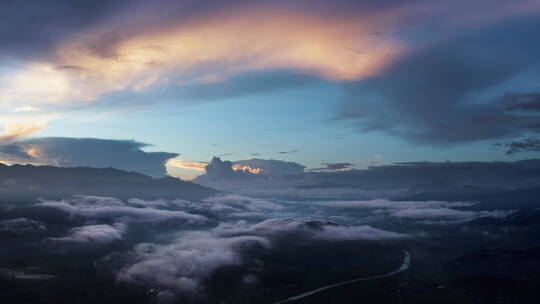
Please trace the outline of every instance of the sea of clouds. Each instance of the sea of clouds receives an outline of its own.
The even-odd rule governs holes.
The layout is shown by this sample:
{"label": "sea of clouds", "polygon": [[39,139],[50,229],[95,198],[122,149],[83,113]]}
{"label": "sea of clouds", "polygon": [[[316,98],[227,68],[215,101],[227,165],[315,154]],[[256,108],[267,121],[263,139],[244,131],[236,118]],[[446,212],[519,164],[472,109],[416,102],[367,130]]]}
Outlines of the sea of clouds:
{"label": "sea of clouds", "polygon": [[[129,241],[132,246],[124,252],[123,264],[115,273],[116,281],[146,287],[157,291],[157,299],[166,302],[179,296],[194,298],[205,296],[205,284],[220,267],[253,263],[243,252],[255,248],[264,250],[273,247],[280,239],[293,237],[304,242],[400,242],[423,237],[431,232],[432,227],[464,224],[482,218],[506,218],[516,210],[470,210],[475,202],[415,201],[394,201],[386,199],[358,200],[309,200],[297,201],[278,199],[256,198],[243,195],[226,193],[199,201],[175,200],[144,200],[135,198],[124,201],[116,198],[80,195],[60,200],[45,200],[26,208],[33,211],[26,217],[0,220],[0,233],[42,235],[42,241],[60,246],[79,245],[102,248]],[[32,219],[37,210],[55,213],[55,222],[65,221],[65,228],[61,231],[48,232],[49,224],[46,219]],[[256,274],[246,273],[246,282],[257,282]],[[141,231],[149,232],[142,236]]]}

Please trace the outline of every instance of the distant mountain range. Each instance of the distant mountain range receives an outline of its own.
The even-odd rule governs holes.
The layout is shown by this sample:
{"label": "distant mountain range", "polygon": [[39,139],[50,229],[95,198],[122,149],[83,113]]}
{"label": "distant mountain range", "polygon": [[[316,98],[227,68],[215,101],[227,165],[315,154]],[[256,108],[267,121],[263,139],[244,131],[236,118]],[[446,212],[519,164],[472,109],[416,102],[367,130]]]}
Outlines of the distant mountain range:
{"label": "distant mountain range", "polygon": [[540,186],[526,187],[519,188],[487,187],[468,185],[458,186],[435,184],[430,187],[430,185],[419,185],[410,189],[408,194],[394,199],[399,200],[426,201],[429,200],[452,201],[473,201],[479,203],[467,209],[487,210],[504,209],[537,209],[540,205]]}
{"label": "distant mountain range", "polygon": [[64,168],[48,166],[18,165],[8,166],[0,163],[0,200],[6,202],[10,200],[19,201],[33,201],[40,198],[47,199],[59,199],[79,194],[116,197],[122,199],[136,198],[147,199],[176,199],[199,200],[217,193],[217,191],[203,186],[171,177],[166,177],[157,179],[139,173],[110,168],[104,168],[76,167]]}

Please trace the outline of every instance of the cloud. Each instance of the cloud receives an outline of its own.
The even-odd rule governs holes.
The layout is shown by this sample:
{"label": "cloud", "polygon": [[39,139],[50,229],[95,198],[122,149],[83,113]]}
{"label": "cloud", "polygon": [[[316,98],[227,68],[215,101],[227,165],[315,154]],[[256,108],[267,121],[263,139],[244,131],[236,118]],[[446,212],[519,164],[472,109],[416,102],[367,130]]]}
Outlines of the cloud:
{"label": "cloud", "polygon": [[234,166],[244,167],[248,167],[252,169],[260,169],[263,174],[272,177],[279,178],[288,177],[303,176],[305,167],[297,163],[293,162],[288,162],[279,160],[251,158],[250,159],[235,161]]}
{"label": "cloud", "polygon": [[381,164],[383,162],[383,158],[382,155],[376,154],[371,158],[371,159],[366,162],[366,164],[368,167],[371,166],[375,166]]}
{"label": "cloud", "polygon": [[503,218],[516,212],[516,210],[505,210],[483,211],[476,212],[474,211],[466,211],[443,208],[420,208],[416,209],[409,209],[399,210],[391,213],[391,217],[403,218],[417,220],[430,224],[437,223],[443,224],[452,223],[461,223],[471,221],[475,219],[484,217]]}
{"label": "cloud", "polygon": [[352,165],[353,167],[353,164],[344,162],[345,163],[322,163],[325,167],[309,169],[309,171],[333,171],[337,170],[341,171],[345,170],[349,170]]}
{"label": "cloud", "polygon": [[[461,0],[445,3],[421,0],[403,1],[359,1],[341,0],[330,3],[323,1],[228,1],[227,5],[217,2],[205,3],[189,0],[160,0],[158,5],[139,0],[95,1],[90,9],[86,2],[61,0],[44,7],[40,1],[3,4],[0,22],[0,59],[5,67],[0,72],[0,103],[3,109],[31,110],[52,108],[58,113],[99,101],[105,109],[114,104],[148,103],[148,94],[162,94],[153,100],[183,102],[215,100],[313,84],[319,81],[350,82],[384,75],[399,61],[428,43],[499,23],[512,17],[535,13],[539,10],[538,2],[526,0],[507,1],[485,0],[472,2]],[[498,7],[497,13],[484,7]],[[19,16],[26,16],[24,23]]]}
{"label": "cloud", "polygon": [[394,240],[408,238],[408,235],[381,230],[365,225],[356,227],[336,224],[332,222],[319,220],[275,219],[270,219],[254,224],[249,224],[245,221],[239,221],[235,223],[222,223],[218,226],[208,231],[197,231],[185,232],[168,244],[143,243],[138,245],[134,248],[135,260],[120,271],[116,276],[119,281],[144,285],[165,292],[186,297],[201,297],[204,293],[205,283],[210,279],[213,272],[222,266],[246,264],[251,257],[241,254],[244,249],[254,246],[271,247],[271,238],[285,236],[293,234],[300,234],[312,239],[328,241],[357,240]]}
{"label": "cloud", "polygon": [[136,262],[122,269],[117,275],[118,281],[139,284],[155,288],[161,291],[165,291],[179,295],[191,297],[201,297],[204,290],[204,283],[212,274],[218,268],[229,265],[238,265],[243,263],[240,253],[241,249],[247,246],[258,246],[269,247],[269,243],[266,239],[254,236],[243,236],[222,238],[207,232],[189,232],[181,236],[170,244],[162,245],[147,243],[140,244],[135,247]]}
{"label": "cloud", "polygon": [[[41,109],[28,110],[27,105],[15,109],[0,102],[0,146],[10,144],[14,144],[18,141],[24,140],[27,137],[33,136],[41,131],[51,121],[58,118],[58,113],[51,111],[39,110]],[[25,110],[21,112],[21,108]]]}
{"label": "cloud", "polygon": [[540,140],[537,138],[529,137],[519,141],[515,141],[508,143],[497,143],[496,146],[502,146],[509,147],[505,154],[512,154],[521,152],[532,151],[536,152],[540,151]]}
{"label": "cloud", "polygon": [[[249,21],[248,15],[264,19],[273,14],[279,17],[278,24],[294,15],[301,23],[289,27],[293,33],[299,30],[307,17],[326,19],[329,26],[333,24],[329,21],[348,21],[356,15],[368,20],[359,24],[353,22],[350,26],[357,25],[357,30],[368,36],[379,36],[387,31],[421,21],[425,24],[434,19],[443,24],[468,26],[534,11],[538,6],[535,1],[521,0],[512,1],[480,0],[473,3],[458,0],[450,3],[437,3],[422,0],[400,1],[358,1],[340,0],[329,3],[325,1],[275,1],[268,3],[261,1],[256,2],[239,0],[229,1],[226,5],[218,2],[203,3],[189,0],[160,0],[158,5],[152,5],[144,1],[136,0],[121,0],[112,2],[104,0],[94,1],[91,5],[83,1],[58,0],[45,7],[38,0],[30,0],[23,3],[11,3],[3,5],[1,23],[0,39],[5,42],[0,48],[0,56],[8,56],[18,58],[43,59],[54,59],[59,46],[78,38],[87,41],[86,46],[91,54],[105,56],[111,56],[116,54],[117,45],[124,39],[133,39],[153,33],[172,31],[182,28],[189,33],[201,27],[210,27],[216,21],[227,23],[231,19],[240,19],[237,23],[242,24]],[[74,68],[78,64],[59,63],[58,68]],[[486,11],[484,7],[497,4],[498,11]],[[406,11],[408,19],[402,20],[401,11]],[[21,20],[20,16],[28,16],[28,20]],[[188,36],[189,43],[196,37]],[[345,44],[352,49],[357,45]],[[96,37],[97,33],[103,34],[102,38]],[[272,34],[271,28],[266,32]],[[85,34],[79,38],[77,34]]]}
{"label": "cloud", "polygon": [[[141,149],[150,145],[130,140],[114,140],[87,138],[44,137],[19,141],[8,147],[0,148],[0,159],[7,159],[13,162],[69,167],[86,166],[104,168],[112,167],[125,170],[138,172],[157,177],[165,176],[166,170],[165,164],[170,159],[176,157],[177,153],[157,152],[146,152]],[[15,128],[10,133],[9,139],[15,139],[29,133],[35,129]]]}
{"label": "cloud", "polygon": [[202,201],[207,203],[216,204],[224,204],[235,207],[240,207],[247,210],[251,211],[274,210],[282,209],[282,206],[268,200],[253,198],[241,195],[235,194],[226,194],[228,195],[223,195],[211,197]]}
{"label": "cloud", "polygon": [[0,145],[0,161],[6,164],[10,164],[22,162],[29,162],[29,156],[26,151],[26,148],[18,144],[10,143],[4,143]]}
{"label": "cloud", "polygon": [[205,168],[209,163],[208,162],[192,161],[183,160],[179,159],[172,158],[167,161],[166,166],[169,167],[173,167],[189,169],[195,170],[203,172]]}
{"label": "cloud", "polygon": [[24,3],[6,3],[2,4],[0,40],[5,41],[0,47],[0,58],[5,57],[32,59],[52,59],[55,47],[65,39],[95,23],[105,19],[115,13],[120,9],[125,9],[127,4],[137,2],[120,0],[113,3],[103,0],[94,1],[91,5],[83,1],[58,0],[50,3],[45,7],[41,1],[31,0]]}
{"label": "cloud", "polygon": [[222,100],[236,97],[249,95],[262,94],[273,91],[307,86],[321,82],[319,78],[312,76],[295,73],[290,71],[282,70],[277,71],[273,70],[268,71],[262,70],[263,71],[246,72],[236,76],[232,76],[226,80],[220,81],[197,83],[174,83],[164,87],[166,89],[161,91],[161,95],[163,99],[173,101],[179,98],[186,100],[201,102],[202,101]]}
{"label": "cloud", "polygon": [[349,240],[387,240],[408,238],[408,235],[379,229],[366,225],[356,226],[340,225],[331,221],[321,220],[308,220],[288,218],[273,218],[251,225],[242,220],[235,223],[223,223],[212,231],[222,235],[231,235],[250,234],[264,236],[284,236],[298,234],[306,236],[313,239],[334,241]]}
{"label": "cloud", "polygon": [[280,151],[277,153],[282,154],[288,154],[300,152],[297,150],[289,150],[287,151]]}
{"label": "cloud", "polygon": [[70,199],[66,199],[59,201],[44,201],[36,205],[38,208],[50,208],[60,210],[72,216],[78,216],[89,219],[113,220],[124,223],[146,223],[155,224],[167,222],[168,223],[177,223],[189,225],[198,225],[207,223],[208,219],[203,216],[191,214],[180,211],[162,210],[151,208],[140,208],[128,205],[120,200],[114,198],[78,195]]}
{"label": "cloud", "polygon": [[492,187],[496,186],[510,188],[534,186],[540,183],[540,179],[536,173],[540,168],[540,161],[535,159],[511,162],[498,161],[492,162],[410,162],[387,165],[374,166],[363,169],[352,169],[348,171],[328,172],[309,172],[309,178],[314,183],[328,182],[369,189],[401,189],[422,188],[426,191],[436,191],[440,190],[447,191],[455,190],[462,191],[458,187],[472,185],[477,186]]}
{"label": "cloud", "polygon": [[0,90],[0,101],[7,103],[18,103],[25,100],[43,104],[92,101],[103,94],[124,90],[140,91],[151,86],[170,83],[211,83],[220,82],[240,74],[268,70],[286,70],[333,80],[350,80],[362,78],[377,72],[403,50],[399,40],[391,36],[378,36],[369,34],[376,29],[385,29],[397,23],[413,10],[389,6],[380,9],[358,10],[358,15],[342,14],[338,18],[326,13],[323,19],[321,13],[313,9],[307,10],[282,2],[259,4],[236,1],[225,7],[218,4],[195,4],[190,1],[161,1],[158,6],[139,3],[127,6],[118,13],[116,5],[97,4],[93,18],[81,11],[73,12],[94,21],[84,26],[69,28],[71,17],[66,20],[69,29],[63,31],[61,26],[46,29],[59,31],[58,38],[49,39],[48,57],[29,62],[13,73]]}
{"label": "cloud", "polygon": [[201,201],[190,201],[178,199],[174,200],[164,200],[162,199],[150,201],[139,199],[132,199],[128,200],[128,204],[137,207],[147,207],[159,209],[176,210],[181,210],[189,213],[206,214],[211,214],[213,217],[222,219],[226,218],[253,217],[261,217],[271,212],[276,212],[284,208],[282,205],[271,201],[262,199],[249,197],[236,194],[226,194],[207,198]]}
{"label": "cloud", "polygon": [[368,201],[334,201],[316,202],[315,205],[333,208],[356,210],[364,210],[394,218],[400,218],[414,220],[420,223],[431,224],[441,224],[462,223],[471,221],[478,218],[487,217],[502,218],[517,212],[513,210],[474,211],[454,209],[474,206],[477,203],[471,202],[456,202],[434,201],[392,201],[385,199],[377,199]]}
{"label": "cloud", "polygon": [[[437,144],[449,144],[509,137],[539,130],[534,127],[540,123],[540,119],[534,106],[537,86],[526,86],[524,80],[536,77],[540,62],[537,54],[540,50],[540,43],[534,38],[540,21],[535,15],[513,19],[472,30],[460,37],[452,37],[412,51],[398,59],[380,75],[347,85],[347,95],[345,104],[338,118],[351,121],[362,131],[381,131],[417,142]],[[527,47],[522,47],[523,41],[527,41]],[[520,93],[507,94],[509,90]]]}
{"label": "cloud", "polygon": [[8,277],[9,278],[21,280],[51,280],[56,279],[59,277],[55,275],[36,273],[30,273],[23,271],[12,269],[4,268],[0,268],[0,277],[4,278]]}
{"label": "cloud", "polygon": [[85,243],[100,244],[106,244],[123,239],[123,235],[127,228],[126,224],[121,223],[110,225],[102,224],[104,225],[92,225],[77,227],[70,229],[65,237],[52,237],[48,240],[63,242]]}
{"label": "cloud", "polygon": [[212,185],[216,182],[253,181],[268,179],[275,180],[284,180],[301,178],[305,177],[304,169],[305,167],[297,163],[278,160],[271,160],[253,158],[231,162],[232,161],[223,161],[218,157],[214,157],[211,161],[205,168],[205,174],[198,176],[194,181],[199,183]]}
{"label": "cloud", "polygon": [[421,209],[425,209],[457,207],[467,207],[472,206],[476,203],[468,202],[456,202],[434,201],[393,201],[386,199],[374,199],[376,200],[354,201],[332,201],[314,202],[315,205],[335,208],[358,209],[387,209],[400,210]]}
{"label": "cloud", "polygon": [[502,96],[500,102],[505,105],[505,108],[509,110],[515,110],[532,111],[536,112],[540,111],[540,93],[536,92],[530,92],[528,93],[508,93]]}
{"label": "cloud", "polygon": [[47,231],[46,224],[41,222],[32,220],[25,218],[14,218],[16,219],[0,220],[0,232],[5,232],[15,234],[26,234],[41,233]]}
{"label": "cloud", "polygon": [[12,124],[8,124],[5,128],[4,133],[0,135],[0,144],[8,142],[7,143],[22,139],[22,138],[30,136],[40,131],[44,126],[40,124],[28,125],[14,123]]}
{"label": "cloud", "polygon": [[372,227],[368,225],[362,225],[360,226],[356,226],[344,228],[339,226],[331,226],[325,227],[321,233],[317,233],[315,236],[317,239],[332,240],[382,240],[405,239],[410,237],[409,235],[400,233],[383,230]]}
{"label": "cloud", "polygon": [[[278,162],[280,166],[272,166],[273,162],[267,163],[256,160],[252,163],[245,161],[235,162],[240,169],[245,168],[252,171],[231,171],[228,163],[222,161],[221,173],[213,172],[198,177],[195,182],[217,189],[235,192],[254,197],[267,197],[298,200],[313,199],[345,199],[366,200],[383,197],[405,200],[423,200],[415,195],[430,194],[429,199],[449,201],[455,200],[460,201],[470,196],[480,200],[504,190],[538,186],[540,179],[537,173],[540,168],[540,160],[534,159],[510,162],[506,161],[480,162],[410,162],[373,166],[362,169],[308,171],[300,173],[300,168],[293,163],[290,168],[288,164]],[[270,171],[278,173],[269,177],[265,173]],[[255,170],[260,174],[249,174]],[[286,174],[294,171],[299,174]]]}
{"label": "cloud", "polygon": [[[218,157],[213,157],[211,161],[205,167],[205,174],[197,179],[206,179],[215,180],[232,178],[235,176],[235,172],[232,168],[233,164],[229,161],[223,161]],[[236,176],[240,176],[240,174],[236,174]]]}
{"label": "cloud", "polygon": [[40,111],[40,109],[31,105],[23,105],[21,106],[16,108],[15,111],[16,112],[35,112]]}

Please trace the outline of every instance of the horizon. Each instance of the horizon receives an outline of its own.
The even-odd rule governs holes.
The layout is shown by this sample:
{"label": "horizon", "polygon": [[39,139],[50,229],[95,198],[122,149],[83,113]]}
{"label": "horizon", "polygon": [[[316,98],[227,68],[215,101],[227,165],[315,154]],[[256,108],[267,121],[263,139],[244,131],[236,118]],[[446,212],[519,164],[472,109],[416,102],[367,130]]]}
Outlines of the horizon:
{"label": "horizon", "polygon": [[3,304],[39,303],[174,304],[384,303],[389,304],[538,304],[540,299],[540,0],[153,0],[0,0],[0,297]]}

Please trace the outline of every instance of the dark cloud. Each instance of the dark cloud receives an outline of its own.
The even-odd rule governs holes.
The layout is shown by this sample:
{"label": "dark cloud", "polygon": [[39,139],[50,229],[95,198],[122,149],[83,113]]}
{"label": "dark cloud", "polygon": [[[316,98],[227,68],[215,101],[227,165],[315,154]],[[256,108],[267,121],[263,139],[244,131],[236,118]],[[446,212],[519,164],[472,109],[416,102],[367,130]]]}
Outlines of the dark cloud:
{"label": "dark cloud", "polygon": [[527,152],[525,151],[534,152],[540,152],[540,140],[537,138],[528,137],[520,141],[516,141],[508,143],[499,143],[495,145],[499,146],[503,146],[508,147],[506,154],[512,154],[520,152]]}
{"label": "dark cloud", "polygon": [[32,220],[25,218],[17,218],[13,219],[5,220],[0,220],[0,233],[25,234],[42,233],[46,231],[47,229],[45,224],[41,222]]}
{"label": "dark cloud", "polygon": [[540,124],[540,117],[528,113],[537,111],[538,97],[537,93],[524,92],[504,95],[498,98],[488,97],[496,93],[496,89],[514,78],[540,69],[540,43],[537,37],[537,30],[540,25],[540,18],[530,17],[499,24],[473,31],[462,37],[449,39],[409,53],[387,69],[382,75],[348,85],[346,101],[339,118],[354,121],[362,131],[378,130],[419,142],[445,144],[497,138],[523,133]]}
{"label": "dark cloud", "polygon": [[354,169],[346,171],[328,172],[309,172],[311,180],[315,182],[331,182],[337,184],[351,185],[371,189],[398,189],[411,188],[411,191],[435,191],[449,187],[471,185],[479,186],[518,187],[537,186],[540,182],[540,160],[534,159],[512,162],[417,162],[401,163],[389,165],[373,166],[366,169]]}
{"label": "dark cloud", "polygon": [[0,144],[0,156],[4,159],[28,159],[31,157],[26,153],[25,149],[24,145],[23,145],[16,143],[8,143],[6,144]]}
{"label": "dark cloud", "polygon": [[130,4],[138,2],[138,0],[125,0],[115,1],[99,0],[95,1],[73,0],[58,0],[45,2],[37,0],[27,1],[0,1],[0,42],[0,56],[5,55],[12,57],[30,57],[37,58],[51,56],[55,46],[63,40],[73,35],[83,34],[85,29],[116,14]]}
{"label": "dark cloud", "polygon": [[232,162],[230,161],[223,161],[218,157],[214,157],[211,161],[205,168],[205,174],[199,176],[194,180],[200,183],[204,183],[222,181],[245,181],[249,180],[253,181],[265,179],[282,179],[286,180],[289,179],[302,178],[305,176],[304,169],[305,167],[297,163],[278,160],[270,160],[254,158]]}
{"label": "dark cloud", "polygon": [[232,162],[228,161],[223,161],[218,157],[213,157],[212,159],[205,168],[206,173],[202,176],[205,176],[205,179],[221,179],[234,178],[236,172],[232,168]]}
{"label": "dark cloud", "polygon": [[[200,24],[215,22],[218,17],[226,15],[226,20],[242,20],[256,12],[266,12],[289,18],[302,14],[321,22],[337,21],[336,28],[342,27],[340,20],[362,20],[364,16],[375,16],[376,21],[360,29],[358,35],[377,36],[388,35],[382,40],[394,40],[405,48],[415,48],[414,44],[418,35],[413,28],[425,26],[430,19],[421,7],[439,17],[445,17],[439,30],[445,34],[448,19],[453,21],[456,13],[465,13],[469,16],[482,12],[482,19],[489,20],[508,17],[504,14],[496,18],[484,9],[487,4],[501,4],[500,11],[515,5],[504,5],[509,1],[487,0],[477,1],[471,6],[469,1],[460,0],[450,4],[441,5],[424,0],[351,1],[347,0],[331,1],[254,1],[236,0],[223,3],[217,1],[171,0],[146,1],[136,0],[104,1],[62,0],[44,1],[0,1],[0,57],[25,57],[26,63],[39,61],[62,71],[61,75],[68,77],[76,88],[67,94],[55,92],[43,99],[93,100],[106,94],[106,100],[98,106],[106,108],[116,105],[150,105],[149,100],[182,101],[220,100],[239,96],[264,93],[275,90],[300,87],[319,83],[320,78],[343,79],[323,75],[315,70],[325,70],[327,65],[339,71],[349,69],[346,64],[334,67],[331,60],[307,59],[306,63],[299,61],[299,65],[289,64],[287,59],[279,59],[280,65],[269,64],[267,59],[258,59],[259,55],[249,53],[241,60],[242,67],[236,66],[228,53],[237,53],[234,49],[215,59],[199,60],[196,53],[186,68],[178,68],[173,61],[152,60],[143,62],[139,77],[128,71],[125,78],[133,77],[133,81],[121,81],[109,86],[109,79],[101,79],[110,72],[91,65],[93,61],[105,57],[115,64],[121,62],[122,54],[131,53],[118,46],[153,36],[158,37],[167,32],[184,27],[188,29]],[[337,43],[338,47],[361,54],[363,46],[349,47],[349,38]],[[97,83],[85,85],[74,80],[94,78]],[[280,52],[282,42],[265,53]],[[166,47],[170,42],[157,46],[150,42],[148,47]],[[324,62],[321,67],[309,67],[315,62]],[[206,39],[205,34],[195,34],[196,38]],[[439,37],[440,33],[435,30],[429,35]],[[26,74],[33,66],[20,70]],[[524,1],[515,1],[516,8]],[[350,44],[355,44],[356,33]],[[298,56],[292,54],[294,61],[298,60]],[[93,58],[87,62],[86,54]],[[408,35],[415,36],[408,42]],[[381,51],[377,56],[386,57]],[[162,70],[159,65],[170,67]],[[173,72],[177,67],[182,73]],[[142,87],[146,88],[145,92],[139,91]],[[365,43],[373,46],[379,43]]]}
{"label": "dark cloud", "polygon": [[48,137],[44,138],[36,138],[0,146],[0,156],[4,159],[18,160],[20,162],[29,162],[54,165],[64,167],[70,167],[85,166],[103,168],[111,167],[125,170],[134,171],[154,176],[164,176],[166,173],[165,163],[168,159],[176,157],[178,154],[174,153],[160,152],[146,152],[141,149],[150,145],[130,140],[112,140],[89,138],[77,138]]}
{"label": "dark cloud", "polygon": [[310,169],[310,171],[320,171],[331,170],[329,171],[336,170],[340,170],[349,169],[354,164],[343,162],[345,163],[322,163],[323,167],[324,166],[326,167],[316,168]]}
{"label": "dark cloud", "polygon": [[116,1],[98,0],[94,1],[76,0],[57,0],[44,2],[39,0],[17,1],[1,0],[0,5],[0,56],[36,58],[51,57],[60,43],[72,37],[84,37],[93,27],[104,26],[111,27],[105,34],[88,46],[91,51],[100,56],[114,56],[114,46],[120,39],[128,37],[140,29],[122,25],[128,20],[137,20],[136,24],[145,30],[164,28],[194,18],[204,18],[212,14],[232,9],[240,9],[248,7],[255,8],[278,6],[285,6],[293,10],[306,10],[306,3],[309,3],[309,10],[330,15],[341,14],[349,14],[353,11],[367,11],[384,9],[395,3],[395,1],[360,1],[337,1],[331,5],[323,1],[298,1],[294,3],[287,1],[275,1],[270,5],[262,1],[253,1],[237,0],[224,3],[214,1],[210,2],[203,2],[191,0],[160,0],[150,3],[139,0],[120,0]]}
{"label": "dark cloud", "polygon": [[[87,46],[90,51],[99,56],[115,56],[115,45],[121,40],[145,31],[163,30],[184,22],[188,23],[193,20],[201,20],[223,12],[234,11],[241,13],[258,10],[271,10],[277,7],[292,12],[304,11],[325,18],[342,18],[364,14],[377,13],[420,5],[429,5],[439,10],[441,5],[432,5],[431,1],[421,0],[406,1],[402,0],[366,0],[362,1],[340,0],[330,2],[317,0],[280,1],[256,1],[236,0],[225,3],[218,1],[174,0],[158,0],[151,3],[140,0],[120,0],[116,1],[98,0],[89,2],[84,0],[56,0],[44,2],[39,0],[17,1],[1,0],[0,5],[0,56],[5,55],[13,57],[40,58],[53,56],[58,45],[71,38],[92,38]],[[479,11],[485,4],[506,4],[495,0],[483,0],[477,5],[467,5],[470,11]],[[457,1],[460,5],[447,5],[444,9],[463,12],[463,1]],[[91,37],[91,31],[97,28],[104,30],[100,37]],[[386,29],[373,28],[373,35],[383,35]],[[416,19],[427,20],[425,16],[417,14]],[[276,78],[269,81],[278,81],[284,82]],[[217,92],[209,92],[211,96]],[[65,68],[62,64],[58,68]]]}
{"label": "dark cloud", "polygon": [[299,152],[298,150],[289,150],[287,151],[280,151],[277,153],[282,154],[287,154]]}
{"label": "dark cloud", "polygon": [[500,102],[505,105],[506,109],[510,110],[514,110],[531,111],[540,112],[540,93],[536,92],[530,93],[510,93],[506,94],[501,98]]}

